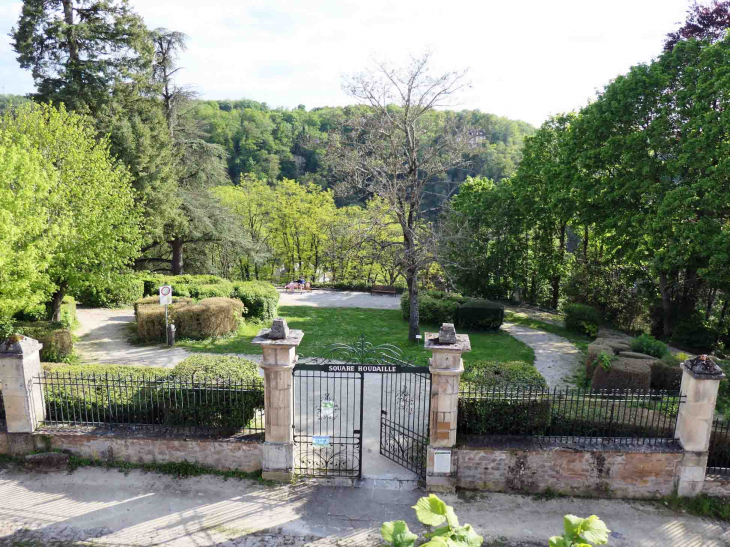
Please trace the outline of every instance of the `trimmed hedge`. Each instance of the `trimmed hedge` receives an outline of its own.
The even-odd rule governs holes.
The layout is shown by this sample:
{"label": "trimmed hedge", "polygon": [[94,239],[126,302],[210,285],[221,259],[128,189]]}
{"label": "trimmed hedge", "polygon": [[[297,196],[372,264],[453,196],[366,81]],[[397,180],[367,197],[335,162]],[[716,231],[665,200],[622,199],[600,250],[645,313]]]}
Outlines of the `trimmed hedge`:
{"label": "trimmed hedge", "polygon": [[682,376],[682,369],[677,365],[672,365],[662,361],[656,360],[651,363],[651,381],[650,385],[651,389],[676,391],[680,389]]}
{"label": "trimmed hedge", "polygon": [[459,306],[456,313],[456,322],[459,328],[477,330],[498,330],[504,321],[504,315],[505,309],[503,305],[487,300],[470,300]]}
{"label": "trimmed hedge", "polygon": [[[222,336],[235,331],[240,323],[244,309],[243,305],[239,300],[224,298],[211,298],[203,300],[196,304],[188,304],[168,306],[168,313],[176,327],[176,335],[184,338],[201,339]],[[137,308],[137,325],[138,335],[141,340],[149,342],[166,340],[164,306],[156,305],[144,305]]]}
{"label": "trimmed hedge", "polygon": [[547,381],[532,364],[522,361],[499,362],[482,360],[468,363],[462,378],[464,389],[468,390],[470,385],[481,389],[486,388],[518,387],[530,386],[541,388],[547,388]]}
{"label": "trimmed hedge", "polygon": [[[259,377],[257,364],[248,360],[231,356],[207,355],[195,355],[184,360],[171,370],[157,367],[140,367],[121,365],[90,365],[61,367],[43,366],[47,375],[46,401],[50,419],[66,420],[70,416],[81,417],[81,422],[87,417],[103,423],[139,423],[169,426],[196,426],[222,428],[236,430],[249,426],[257,411],[264,408],[263,380]],[[62,386],[65,378],[96,376],[96,392],[92,395],[72,385]],[[110,380],[120,377],[132,380],[168,380],[182,382],[182,385],[170,384],[141,383],[134,387],[134,382],[103,382],[107,375]],[[221,390],[200,387],[202,382],[218,384],[222,387],[233,384],[234,389]],[[63,378],[58,385],[52,381],[56,372]]]}
{"label": "trimmed hedge", "polygon": [[144,296],[144,281],[135,275],[116,275],[112,279],[106,280],[97,280],[84,284],[74,295],[83,305],[91,307],[113,307],[131,304]]}
{"label": "trimmed hedge", "polygon": [[668,346],[662,342],[657,340],[652,336],[648,334],[643,334],[631,340],[630,345],[631,350],[638,353],[641,353],[652,356],[659,359],[669,353]]}
{"label": "trimmed hedge", "polygon": [[601,318],[599,312],[594,308],[590,306],[582,304],[569,304],[564,307],[565,319],[565,325],[567,329],[573,332],[590,336],[595,337],[601,322]]}
{"label": "trimmed hedge", "polygon": [[42,321],[32,323],[18,324],[18,326],[24,335],[39,341],[43,346],[40,352],[40,359],[44,362],[59,363],[66,362],[72,357],[74,348],[73,337],[70,330],[60,322]]}
{"label": "trimmed hedge", "polygon": [[245,317],[267,322],[275,318],[278,312],[279,293],[273,285],[269,283],[257,281],[250,282],[239,282],[233,284],[233,292],[232,297],[241,300],[246,308]]}
{"label": "trimmed hedge", "polygon": [[544,435],[549,425],[551,414],[551,408],[549,400],[543,400],[538,397],[528,400],[473,399],[460,397],[458,401],[457,429],[476,435]]}
{"label": "trimmed hedge", "polygon": [[[443,323],[456,323],[456,314],[458,307],[469,300],[458,293],[446,293],[442,291],[425,291],[419,294],[419,314],[420,322],[432,325],[440,325]],[[402,294],[400,303],[402,314],[405,321],[409,320],[410,314],[410,295],[407,291]]]}
{"label": "trimmed hedge", "polygon": [[633,391],[641,390],[646,391],[650,390],[651,378],[651,368],[646,360],[629,359],[619,358],[611,363],[611,366],[607,369],[601,366],[596,366],[593,375],[591,387],[596,390],[622,390],[629,389]]}
{"label": "trimmed hedge", "polygon": [[[150,297],[145,297],[138,300],[134,303],[134,312],[136,317],[139,307],[142,306],[156,305],[159,306],[159,296],[148,296]],[[171,305],[175,305],[180,306],[190,304],[194,302],[191,298],[177,297],[173,297]]]}
{"label": "trimmed hedge", "polygon": [[595,369],[600,363],[600,354],[606,354],[612,357],[614,354],[613,349],[609,346],[594,342],[588,346],[586,361],[586,377],[592,380]]}

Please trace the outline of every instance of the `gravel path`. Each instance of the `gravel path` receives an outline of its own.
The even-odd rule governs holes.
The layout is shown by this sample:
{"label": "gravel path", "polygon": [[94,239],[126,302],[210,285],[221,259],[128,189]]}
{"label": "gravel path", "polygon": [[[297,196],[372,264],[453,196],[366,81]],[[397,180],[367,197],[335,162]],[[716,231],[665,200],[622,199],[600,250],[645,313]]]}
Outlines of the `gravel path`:
{"label": "gravel path", "polygon": [[556,335],[510,323],[503,323],[502,329],[534,350],[535,356],[534,365],[546,380],[548,385],[551,389],[569,387],[573,385],[571,378],[578,368],[581,354],[580,350],[566,339]]}
{"label": "gravel path", "polygon": [[334,291],[314,290],[310,292],[288,292],[279,288],[280,297],[279,306],[288,306],[337,307],[353,307],[379,309],[400,309],[400,298],[387,295],[373,295],[369,293],[352,291]]}

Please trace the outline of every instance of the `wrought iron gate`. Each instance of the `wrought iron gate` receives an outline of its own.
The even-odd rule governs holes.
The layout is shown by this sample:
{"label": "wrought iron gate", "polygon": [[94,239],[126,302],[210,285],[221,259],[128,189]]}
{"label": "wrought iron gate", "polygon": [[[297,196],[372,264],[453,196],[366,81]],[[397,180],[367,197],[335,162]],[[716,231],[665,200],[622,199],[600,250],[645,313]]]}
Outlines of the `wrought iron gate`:
{"label": "wrought iron gate", "polygon": [[327,364],[311,364],[296,365],[293,371],[294,391],[294,470],[296,474],[317,477],[331,477],[335,476],[360,478],[362,474],[362,433],[363,393],[364,385],[362,372],[330,372]]}
{"label": "wrought iron gate", "polygon": [[364,373],[380,374],[381,383],[380,454],[425,478],[429,429],[431,375],[428,369],[403,360],[401,349],[388,344],[374,346],[362,336],[355,345],[335,344],[327,347],[324,357],[309,359],[296,365],[293,372],[294,390],[294,472],[302,476],[362,478],[362,438],[364,395]]}
{"label": "wrought iron gate", "polygon": [[381,408],[380,453],[387,458],[401,465],[425,479],[426,475],[427,453],[429,442],[429,423],[431,392],[431,373],[425,368],[402,362],[398,372],[391,374],[384,374],[381,385]]}

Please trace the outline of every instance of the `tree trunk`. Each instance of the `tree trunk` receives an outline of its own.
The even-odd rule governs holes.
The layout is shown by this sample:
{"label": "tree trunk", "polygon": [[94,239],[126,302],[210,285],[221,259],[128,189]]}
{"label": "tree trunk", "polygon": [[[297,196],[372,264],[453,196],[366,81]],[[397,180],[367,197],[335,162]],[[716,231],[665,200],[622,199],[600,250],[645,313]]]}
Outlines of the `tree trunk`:
{"label": "tree trunk", "polygon": [[713,308],[716,295],[718,289],[710,289],[708,292],[708,296],[705,317],[706,321],[710,319],[711,313]]}
{"label": "tree trunk", "polygon": [[[562,275],[558,274],[553,276],[552,285],[552,290],[553,292],[551,305],[553,309],[558,310],[561,276]],[[565,243],[566,229],[566,223],[561,226],[559,242],[560,247],[559,252],[559,264],[562,265],[564,258]]]}
{"label": "tree trunk", "polygon": [[67,287],[65,283],[61,283],[59,287],[52,297],[50,315],[51,320],[56,322],[60,321],[61,305],[66,293]]}
{"label": "tree trunk", "polygon": [[73,63],[78,63],[79,59],[78,43],[75,34],[73,15],[73,0],[62,0],[64,15],[64,22],[67,26],[66,33],[69,49],[69,57]]}
{"label": "tree trunk", "polygon": [[662,271],[660,274],[660,289],[662,301],[663,317],[663,333],[665,338],[670,338],[673,329],[672,322],[672,304],[668,286],[667,273]]}
{"label": "tree trunk", "polygon": [[182,239],[178,237],[171,241],[170,243],[172,250],[172,271],[173,275],[183,275],[183,243]]}
{"label": "tree trunk", "polygon": [[583,249],[583,257],[585,262],[589,261],[588,260],[589,235],[589,234],[588,225],[584,226]]}
{"label": "tree trunk", "polygon": [[409,332],[408,337],[410,342],[416,342],[416,336],[420,334],[419,317],[419,312],[418,285],[417,272],[415,268],[409,268],[406,272],[407,282],[409,291],[410,301]]}

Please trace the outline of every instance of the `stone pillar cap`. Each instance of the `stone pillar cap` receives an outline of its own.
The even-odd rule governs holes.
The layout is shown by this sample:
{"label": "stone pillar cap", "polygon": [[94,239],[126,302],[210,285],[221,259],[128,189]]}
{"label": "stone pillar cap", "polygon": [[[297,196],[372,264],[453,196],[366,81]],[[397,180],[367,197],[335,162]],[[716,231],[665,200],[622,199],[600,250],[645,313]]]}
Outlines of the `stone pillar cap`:
{"label": "stone pillar cap", "polygon": [[13,335],[8,339],[0,342],[0,358],[21,355],[28,355],[40,350],[44,345],[32,338],[21,335]]}
{"label": "stone pillar cap", "polygon": [[270,330],[267,336],[271,339],[277,339],[275,340],[286,339],[289,335],[289,328],[285,319],[281,318],[276,318],[273,322]]}
{"label": "stone pillar cap", "polygon": [[455,334],[455,343],[447,344],[441,344],[439,334],[427,332],[424,335],[424,348],[433,351],[446,351],[463,353],[471,351],[469,336],[466,334]]}
{"label": "stone pillar cap", "polygon": [[454,324],[450,323],[443,323],[439,331],[439,336],[438,340],[440,345],[453,344],[457,343],[456,333],[455,329]]}
{"label": "stone pillar cap", "polygon": [[693,370],[690,366],[688,361],[682,362],[680,365],[680,367],[696,380],[715,380],[719,381],[724,379],[727,377],[721,370],[713,360],[713,364],[717,371],[719,371],[719,374],[713,373],[709,373]]}
{"label": "stone pillar cap", "polygon": [[265,328],[260,330],[256,337],[251,342],[252,344],[267,347],[297,347],[301,343],[304,333],[302,330],[289,330],[288,337],[279,339],[269,337],[269,333],[273,329]]}

